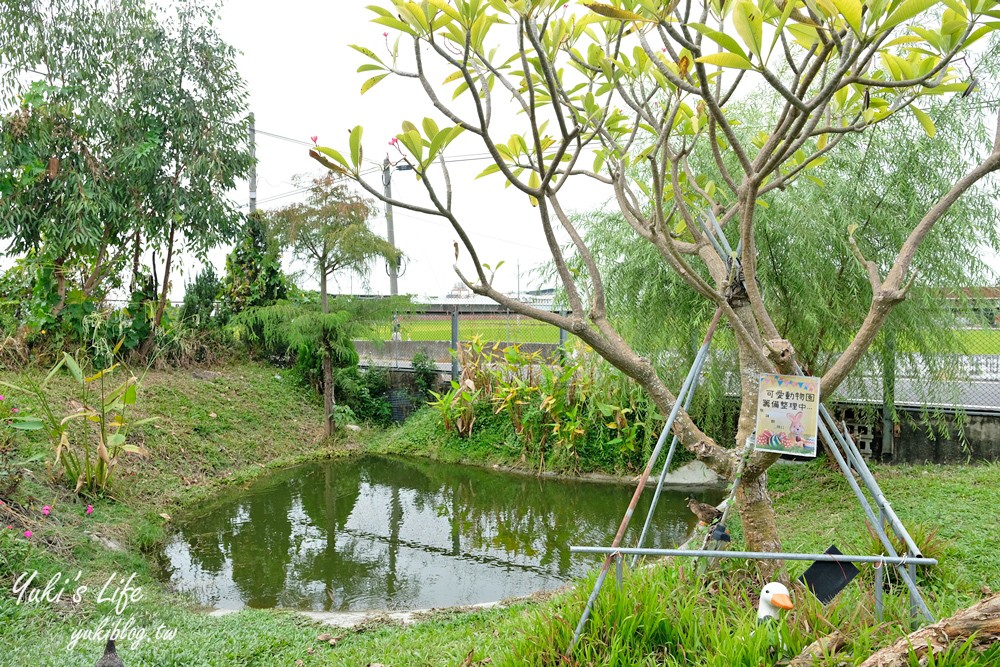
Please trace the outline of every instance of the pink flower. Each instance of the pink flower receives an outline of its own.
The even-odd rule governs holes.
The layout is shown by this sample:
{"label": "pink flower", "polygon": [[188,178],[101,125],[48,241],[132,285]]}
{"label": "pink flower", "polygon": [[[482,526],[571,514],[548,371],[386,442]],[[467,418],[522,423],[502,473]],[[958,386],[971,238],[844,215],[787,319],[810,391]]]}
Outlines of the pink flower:
{"label": "pink flower", "polygon": [[11,525],[7,525],[6,529],[11,530],[13,529],[13,526]]}
{"label": "pink flower", "polygon": [[383,32],[383,37],[386,38],[388,37],[388,32]]}
{"label": "pink flower", "polygon": [[19,412],[19,408],[15,407],[13,408],[11,408],[11,412],[16,414],[17,413]]}
{"label": "pink flower", "polygon": [[314,135],[310,137],[310,138],[314,144],[316,144],[318,140],[318,136],[316,135]]}
{"label": "pink flower", "polygon": [[42,508],[42,512],[44,516],[48,516],[51,512],[51,507],[47,505]]}
{"label": "pink flower", "polygon": [[397,137],[392,137],[394,138],[390,139],[389,144],[393,146],[398,146],[399,141]]}
{"label": "pink flower", "polygon": [[89,516],[93,513],[94,509],[92,505],[88,504],[86,508],[85,514]]}
{"label": "pink flower", "polygon": [[24,531],[24,537],[29,539],[31,538],[33,534],[32,531],[28,530]]}
{"label": "pink flower", "polygon": [[0,401],[1,401],[5,400],[5,396],[1,394],[0,395]]}

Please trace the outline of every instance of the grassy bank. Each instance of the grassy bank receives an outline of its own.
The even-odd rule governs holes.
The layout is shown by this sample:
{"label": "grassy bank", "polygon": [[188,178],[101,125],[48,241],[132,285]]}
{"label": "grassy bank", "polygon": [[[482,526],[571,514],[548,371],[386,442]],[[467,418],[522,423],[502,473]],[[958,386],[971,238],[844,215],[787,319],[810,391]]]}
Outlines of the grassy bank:
{"label": "grassy bank", "polygon": [[[480,424],[471,440],[442,436],[433,413],[422,413],[401,428],[328,443],[320,440],[321,409],[314,395],[274,368],[237,364],[197,378],[189,372],[152,373],[144,380],[137,416],[158,416],[136,434],[152,458],[128,460],[115,493],[118,501],[96,501],[89,517],[83,503],[49,484],[40,463],[15,496],[18,505],[0,507],[0,664],[65,667],[94,664],[101,644],[81,637],[74,645],[74,633],[99,627],[105,615],[153,635],[144,641],[120,643],[126,665],[184,666],[231,665],[363,665],[374,661],[395,667],[437,665],[498,665],[556,665],[589,590],[588,583],[544,601],[520,602],[508,607],[470,613],[441,612],[407,629],[377,620],[355,630],[330,630],[290,612],[250,610],[212,618],[197,606],[162,589],[148,557],[176,519],[219,489],[241,484],[269,470],[302,461],[359,451],[390,452],[481,464],[518,464],[521,452],[500,418]],[[607,586],[577,657],[585,664],[757,665],[767,648],[746,639],[753,625],[754,585],[739,562],[729,562],[722,573],[701,576],[688,569],[661,567],[628,574],[623,591]],[[983,587],[1000,588],[1000,557],[991,545],[989,522],[1000,502],[997,466],[878,467],[875,472],[900,515],[935,530],[943,565],[922,581],[930,606],[944,616],[980,597]],[[776,467],[770,479],[786,549],[821,550],[834,543],[845,552],[873,549],[845,480],[822,462]],[[872,621],[871,568],[867,568],[830,610],[807,603],[788,617],[786,644],[794,651],[834,626],[852,631],[849,659],[855,664],[876,646],[903,632],[905,597],[896,592],[888,596],[893,622],[880,627]],[[74,579],[60,599],[15,602],[12,586],[17,573],[36,570],[42,583],[61,572]],[[97,602],[98,592],[111,576],[111,591],[134,571],[141,593],[117,615],[113,601]],[[53,388],[60,402],[72,398],[69,382]],[[84,583],[90,587],[77,604],[71,596]],[[324,631],[337,638],[334,646],[316,639]],[[958,657],[950,665],[977,664]],[[28,450],[44,449],[36,440]],[[804,568],[791,567],[793,578]]]}

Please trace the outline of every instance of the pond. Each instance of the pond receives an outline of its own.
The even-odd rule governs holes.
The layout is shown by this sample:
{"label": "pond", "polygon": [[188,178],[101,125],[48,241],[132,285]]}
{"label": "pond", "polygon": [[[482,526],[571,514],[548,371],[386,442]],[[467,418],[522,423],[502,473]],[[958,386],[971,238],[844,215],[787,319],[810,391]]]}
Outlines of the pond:
{"label": "pond", "polygon": [[[188,518],[164,548],[165,574],[176,589],[192,593],[202,604],[227,609],[278,607],[318,611],[404,610],[482,603],[554,588],[586,573],[600,563],[600,556],[571,555],[569,545],[610,545],[635,486],[536,477],[420,460],[367,457],[313,464],[282,471],[222,497]],[[663,491],[647,546],[670,548],[685,539],[696,520],[685,505],[685,491]],[[652,495],[647,489],[625,543],[635,544]],[[695,493],[700,500],[719,502],[722,492],[713,490]]]}

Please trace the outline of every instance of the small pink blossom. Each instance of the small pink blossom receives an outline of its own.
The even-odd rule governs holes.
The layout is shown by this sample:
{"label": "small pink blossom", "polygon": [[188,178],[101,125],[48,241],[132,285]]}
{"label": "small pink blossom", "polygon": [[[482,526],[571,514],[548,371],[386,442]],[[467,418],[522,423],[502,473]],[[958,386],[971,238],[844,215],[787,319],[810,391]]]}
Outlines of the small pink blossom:
{"label": "small pink blossom", "polygon": [[24,536],[24,537],[29,539],[31,538],[33,534],[32,531],[28,530],[27,530],[23,532]]}
{"label": "small pink blossom", "polygon": [[94,509],[92,505],[88,504],[86,508],[85,514],[89,516],[93,513]]}
{"label": "small pink blossom", "polygon": [[11,530],[13,529],[13,526],[11,525],[7,525],[6,529]]}
{"label": "small pink blossom", "polygon": [[316,144],[318,140],[318,135],[314,135],[310,137],[310,138],[313,143]]}
{"label": "small pink blossom", "polygon": [[383,32],[383,37],[386,38],[388,37],[388,32]]}
{"label": "small pink blossom", "polygon": [[17,413],[19,412],[19,408],[15,407],[13,408],[11,408],[11,412],[16,414]]}
{"label": "small pink blossom", "polygon": [[1,401],[5,400],[5,396],[1,394],[0,395],[0,401]]}
{"label": "small pink blossom", "polygon": [[394,138],[390,139],[389,144],[393,146],[398,146],[399,141],[397,137],[392,137]]}
{"label": "small pink blossom", "polygon": [[51,512],[51,507],[47,505],[42,508],[42,514],[45,516],[49,516]]}

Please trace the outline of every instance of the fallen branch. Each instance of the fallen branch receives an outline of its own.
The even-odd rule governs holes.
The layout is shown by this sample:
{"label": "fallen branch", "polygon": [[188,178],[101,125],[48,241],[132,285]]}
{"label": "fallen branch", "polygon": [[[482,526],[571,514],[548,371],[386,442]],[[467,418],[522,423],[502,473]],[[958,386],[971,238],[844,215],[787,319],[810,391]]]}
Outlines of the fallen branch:
{"label": "fallen branch", "polygon": [[818,659],[834,654],[847,643],[847,637],[841,631],[836,631],[815,641],[809,645],[797,656],[787,663],[787,667],[810,667],[815,664]]}
{"label": "fallen branch", "polygon": [[929,654],[938,654],[946,650],[950,645],[959,640],[965,640],[974,634],[973,648],[980,650],[1000,641],[1000,594],[996,594],[951,617],[925,627],[901,639],[892,646],[879,650],[858,667],[904,667],[910,665],[911,650],[920,660]]}

